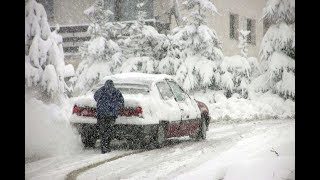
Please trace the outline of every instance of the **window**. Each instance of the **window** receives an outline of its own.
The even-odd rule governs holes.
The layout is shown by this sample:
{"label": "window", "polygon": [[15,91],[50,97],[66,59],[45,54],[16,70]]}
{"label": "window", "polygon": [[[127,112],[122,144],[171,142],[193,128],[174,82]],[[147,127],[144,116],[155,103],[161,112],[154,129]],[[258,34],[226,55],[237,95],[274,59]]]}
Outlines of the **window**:
{"label": "window", "polygon": [[256,33],[255,32],[256,26],[255,28],[256,24],[255,26],[255,20],[251,19],[247,19],[247,30],[250,31],[250,32],[247,38],[248,43],[256,45],[254,44],[256,44],[255,39],[256,41],[255,37]]}
{"label": "window", "polygon": [[177,101],[186,101],[184,100],[188,97],[187,95],[178,84],[177,84],[173,81],[168,81],[169,84],[175,96]]}
{"label": "window", "polygon": [[45,10],[47,14],[47,18],[49,22],[52,22],[54,17],[54,1],[52,0],[37,0],[37,2],[43,5]]}
{"label": "window", "polygon": [[[105,0],[105,7],[113,12],[114,14],[112,19],[115,21],[125,21],[136,20],[137,18],[138,11],[137,4],[141,2],[142,1],[136,0]],[[143,2],[144,4],[141,9],[142,10],[146,12],[146,16],[145,19],[149,19],[153,18],[153,0],[144,0]]]}
{"label": "window", "polygon": [[169,86],[166,82],[158,82],[156,85],[163,100],[164,98],[164,100],[171,99],[173,96],[173,94]]}
{"label": "window", "polygon": [[235,39],[238,40],[238,36],[239,20],[239,15],[234,14],[230,14],[230,37],[231,39]]}

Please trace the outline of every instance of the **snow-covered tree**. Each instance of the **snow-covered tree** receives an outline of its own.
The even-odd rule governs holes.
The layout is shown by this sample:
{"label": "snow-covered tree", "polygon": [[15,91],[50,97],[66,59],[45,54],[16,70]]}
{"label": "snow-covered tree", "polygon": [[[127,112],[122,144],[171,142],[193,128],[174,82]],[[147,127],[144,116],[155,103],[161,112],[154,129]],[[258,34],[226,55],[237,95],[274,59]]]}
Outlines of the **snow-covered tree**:
{"label": "snow-covered tree", "polygon": [[212,14],[218,13],[215,7],[209,0],[186,0],[183,4],[190,13],[191,14],[185,25],[173,29],[171,35],[168,35],[171,43],[168,48],[168,52],[165,58],[160,61],[159,68],[159,72],[168,74],[175,75],[179,83],[181,83],[184,89],[188,91],[194,89],[206,88],[210,86],[219,86],[220,82],[220,73],[218,69],[220,63],[223,58],[223,55],[221,49],[221,44],[215,31],[206,26],[206,15],[208,12]]}
{"label": "snow-covered tree", "polygon": [[295,0],[269,0],[266,5],[263,12],[264,14],[263,18],[264,18],[272,24],[264,36],[261,44],[260,55],[262,62],[263,74],[255,80],[255,91],[263,91],[272,90],[280,95],[285,98],[295,98]]}
{"label": "snow-covered tree", "polygon": [[134,72],[154,73],[158,73],[157,68],[159,60],[163,58],[165,54],[168,43],[169,45],[168,38],[163,34],[159,34],[155,28],[151,26],[145,24],[146,11],[145,13],[141,8],[145,5],[144,0],[140,0],[137,6],[138,9],[137,20],[130,24],[130,22],[125,30],[128,34],[127,38],[122,39],[118,40],[118,42],[123,51],[123,53],[126,58],[121,67],[120,72],[129,72],[136,71]]}
{"label": "snow-covered tree", "polygon": [[124,27],[119,23],[114,23],[110,22],[111,18],[113,14],[110,10],[104,8],[104,0],[96,0],[94,4],[84,12],[92,23],[90,25],[87,33],[91,35],[91,39],[83,44],[80,48],[81,58],[82,60],[79,65],[76,71],[76,77],[73,95],[78,95],[84,93],[89,90],[92,86],[101,80],[104,76],[113,74],[121,65],[123,57],[122,56],[121,50],[117,43],[113,39],[119,36],[118,30]]}
{"label": "snow-covered tree", "polygon": [[38,98],[42,99],[43,101],[50,102],[61,103],[65,96],[65,91],[69,89],[64,80],[64,73],[65,69],[64,54],[62,44],[62,37],[56,33],[60,29],[57,27],[55,31],[51,32],[47,19],[47,15],[43,6],[34,0],[29,0],[26,2],[25,13],[25,84],[26,90],[31,92]]}

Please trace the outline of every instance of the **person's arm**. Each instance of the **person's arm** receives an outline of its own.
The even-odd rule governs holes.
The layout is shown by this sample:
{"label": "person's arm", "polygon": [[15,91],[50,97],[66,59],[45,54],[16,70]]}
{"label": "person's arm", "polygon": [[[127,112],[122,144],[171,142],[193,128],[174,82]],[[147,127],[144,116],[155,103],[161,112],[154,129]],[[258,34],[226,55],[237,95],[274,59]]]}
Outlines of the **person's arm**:
{"label": "person's arm", "polygon": [[120,107],[124,107],[124,99],[122,94],[118,89],[118,100]]}
{"label": "person's arm", "polygon": [[98,101],[99,100],[101,96],[103,91],[103,87],[100,88],[95,92],[94,97],[95,101]]}

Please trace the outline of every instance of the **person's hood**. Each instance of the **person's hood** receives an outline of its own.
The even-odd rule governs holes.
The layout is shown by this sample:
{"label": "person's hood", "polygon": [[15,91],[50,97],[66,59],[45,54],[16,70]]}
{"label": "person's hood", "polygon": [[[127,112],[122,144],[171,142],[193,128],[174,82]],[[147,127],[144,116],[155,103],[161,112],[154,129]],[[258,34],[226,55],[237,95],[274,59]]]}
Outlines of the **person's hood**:
{"label": "person's hood", "polygon": [[114,84],[112,80],[107,80],[104,85],[106,89],[114,89],[114,87],[115,89]]}

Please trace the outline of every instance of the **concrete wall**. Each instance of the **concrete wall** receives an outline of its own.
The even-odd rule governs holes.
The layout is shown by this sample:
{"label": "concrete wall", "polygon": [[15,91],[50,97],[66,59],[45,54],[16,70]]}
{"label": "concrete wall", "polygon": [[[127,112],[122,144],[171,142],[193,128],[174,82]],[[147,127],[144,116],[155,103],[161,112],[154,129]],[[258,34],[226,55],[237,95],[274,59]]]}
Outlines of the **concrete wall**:
{"label": "concrete wall", "polygon": [[57,23],[60,25],[72,25],[87,24],[89,23],[88,19],[84,15],[83,11],[90,7],[94,2],[96,0],[54,0],[54,17],[53,22],[49,22],[51,26]]}
{"label": "concrete wall", "polygon": [[[259,49],[261,41],[263,37],[263,22],[258,20],[262,17],[262,11],[265,5],[265,0],[211,0],[217,8],[220,15],[213,15],[207,14],[207,24],[210,28],[215,30],[219,38],[222,43],[222,49],[225,56],[229,56],[241,53],[238,47],[238,40],[231,39],[229,35],[230,31],[230,13],[239,14],[239,29],[246,29],[246,18],[255,19],[255,44],[249,44],[249,56],[258,56]],[[181,17],[187,17],[190,13],[184,10],[182,3],[184,0],[179,0],[179,6],[181,14]],[[171,28],[173,28],[177,25],[173,22]]]}

